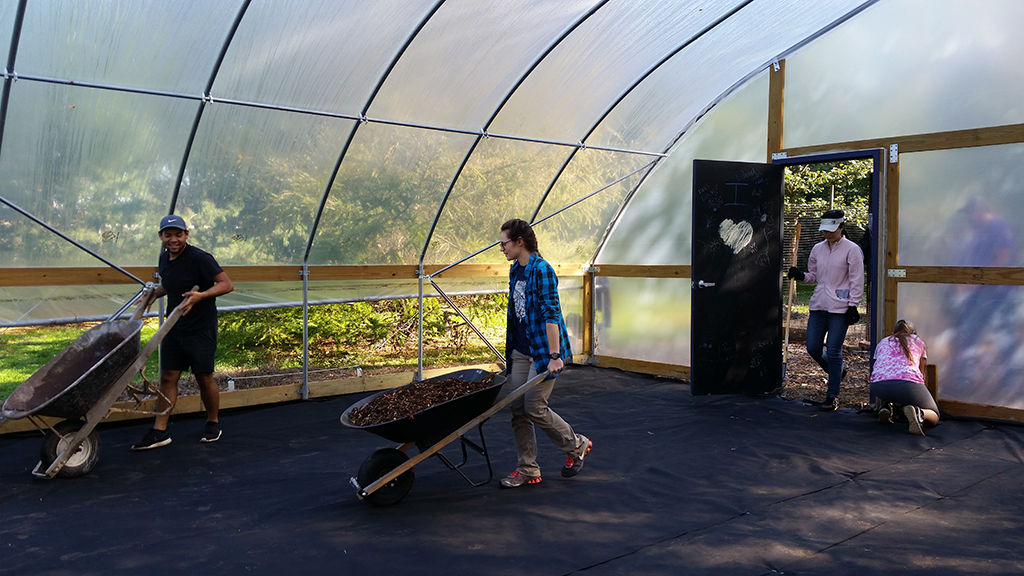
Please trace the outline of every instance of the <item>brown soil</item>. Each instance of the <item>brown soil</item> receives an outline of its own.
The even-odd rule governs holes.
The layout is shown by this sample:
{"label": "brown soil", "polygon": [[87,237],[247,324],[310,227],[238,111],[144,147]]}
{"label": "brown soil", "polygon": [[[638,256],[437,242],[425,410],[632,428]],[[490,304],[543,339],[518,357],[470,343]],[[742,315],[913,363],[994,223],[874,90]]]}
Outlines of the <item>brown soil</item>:
{"label": "brown soil", "polygon": [[355,426],[369,426],[392,421],[408,416],[412,417],[423,410],[453,399],[489,387],[493,380],[493,376],[474,382],[456,378],[451,378],[413,383],[381,394],[363,406],[352,409],[349,413],[349,421]]}
{"label": "brown soil", "polygon": [[[820,401],[824,400],[827,387],[827,375],[808,354],[804,340],[807,314],[794,313],[791,322],[790,336],[787,352],[785,388],[781,394],[786,399]],[[870,354],[869,347],[865,341],[867,336],[867,326],[863,322],[849,327],[844,346],[843,359],[848,371],[846,379],[842,382],[839,401],[840,407],[860,409],[869,402],[869,370]]]}

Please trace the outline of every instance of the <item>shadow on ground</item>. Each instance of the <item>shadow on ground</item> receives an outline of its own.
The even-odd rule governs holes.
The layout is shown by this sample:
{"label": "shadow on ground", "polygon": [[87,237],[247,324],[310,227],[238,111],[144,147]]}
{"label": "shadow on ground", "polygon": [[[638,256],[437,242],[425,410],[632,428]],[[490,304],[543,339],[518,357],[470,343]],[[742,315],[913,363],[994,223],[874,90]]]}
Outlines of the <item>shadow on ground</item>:
{"label": "shadow on ground", "polygon": [[[148,424],[122,424],[102,428],[103,455],[93,472],[76,480],[38,480],[31,476],[40,441],[26,436],[0,440],[0,539],[3,574],[469,574],[755,574],[1019,574],[1024,572],[1024,428],[967,421],[945,422],[921,438],[848,409],[826,414],[795,401],[734,396],[692,397],[686,383],[591,367],[575,367],[559,378],[551,405],[595,444],[580,476],[566,480],[558,474],[563,458],[541,437],[542,484],[502,491],[496,481],[474,489],[434,458],[417,466],[412,491],[397,505],[380,509],[357,499],[347,481],[371,452],[390,443],[365,432],[344,428],[337,418],[360,395],[229,412],[223,415],[224,439],[208,446],[197,443],[203,419],[182,418],[172,421],[173,444],[150,452],[132,453],[128,446],[145,432]],[[497,478],[510,471],[516,463],[506,411],[483,426]],[[480,457],[467,466],[469,475],[487,476]]]}

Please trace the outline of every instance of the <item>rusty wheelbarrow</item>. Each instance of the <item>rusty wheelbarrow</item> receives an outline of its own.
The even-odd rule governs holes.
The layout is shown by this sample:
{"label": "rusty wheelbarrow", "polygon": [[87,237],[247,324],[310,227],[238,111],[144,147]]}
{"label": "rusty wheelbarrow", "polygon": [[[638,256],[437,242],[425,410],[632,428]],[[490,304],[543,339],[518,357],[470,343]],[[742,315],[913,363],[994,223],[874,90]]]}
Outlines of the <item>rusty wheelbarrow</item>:
{"label": "rusty wheelbarrow", "polygon": [[[350,479],[358,497],[376,505],[390,505],[399,502],[411,489],[414,478],[413,467],[434,455],[448,468],[457,472],[473,486],[482,486],[494,477],[483,436],[482,425],[493,415],[549,376],[546,370],[499,400],[495,401],[506,379],[503,375],[495,374],[492,384],[488,387],[427,408],[413,415],[378,424],[359,427],[352,424],[349,416],[353,409],[363,406],[388,391],[383,391],[360,400],[348,408],[341,416],[341,423],[349,427],[368,431],[400,444],[397,448],[383,448],[374,452],[363,462],[357,476]],[[468,448],[483,456],[487,463],[488,477],[481,481],[473,481],[460,469],[468,460]],[[425,382],[454,378],[475,382],[483,380],[492,374],[483,370],[473,369],[450,373],[432,378]],[[456,464],[439,451],[456,440],[461,440],[462,461]],[[481,441],[479,445],[464,436],[476,427]],[[420,452],[411,458],[406,454],[414,445]]]}
{"label": "rusty wheelbarrow", "polygon": [[[74,478],[88,473],[98,461],[101,445],[95,426],[111,412],[120,411],[154,415],[168,413],[170,408],[160,412],[141,409],[143,395],[163,395],[143,377],[144,383],[137,387],[131,382],[182,314],[180,306],[173,311],[145,346],[140,347],[143,307],[141,302],[129,320],[108,320],[88,330],[20,385],[5,401],[0,412],[2,420],[28,418],[44,435],[39,462],[32,471],[33,475],[44,478]],[[114,404],[127,389],[137,401],[131,409],[112,408]],[[154,288],[150,283],[138,296],[144,303]],[[60,422],[50,426],[42,417],[61,418]]]}

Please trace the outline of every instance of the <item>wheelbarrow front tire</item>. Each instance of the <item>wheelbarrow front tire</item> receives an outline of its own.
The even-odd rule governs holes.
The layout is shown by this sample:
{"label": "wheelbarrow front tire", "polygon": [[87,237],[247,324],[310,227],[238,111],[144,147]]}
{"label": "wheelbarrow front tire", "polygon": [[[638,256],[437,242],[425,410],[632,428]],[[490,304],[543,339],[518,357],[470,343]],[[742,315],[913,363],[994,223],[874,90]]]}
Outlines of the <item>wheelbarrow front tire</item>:
{"label": "wheelbarrow front tire", "polygon": [[[357,477],[358,484],[365,488],[390,472],[409,459],[406,453],[394,448],[384,448],[376,451],[368,457],[360,467]],[[376,506],[385,506],[397,503],[410,491],[414,480],[414,469],[410,469],[364,498]]]}
{"label": "wheelbarrow front tire", "polygon": [[[64,466],[57,472],[57,476],[64,478],[74,478],[82,476],[89,472],[99,460],[101,445],[99,436],[94,429],[82,442],[76,450],[68,459]],[[40,449],[40,460],[42,464],[42,469],[47,469],[64,449],[71,438],[85,423],[72,420],[64,420],[53,427],[59,433],[54,435],[53,431],[47,431],[44,441]]]}

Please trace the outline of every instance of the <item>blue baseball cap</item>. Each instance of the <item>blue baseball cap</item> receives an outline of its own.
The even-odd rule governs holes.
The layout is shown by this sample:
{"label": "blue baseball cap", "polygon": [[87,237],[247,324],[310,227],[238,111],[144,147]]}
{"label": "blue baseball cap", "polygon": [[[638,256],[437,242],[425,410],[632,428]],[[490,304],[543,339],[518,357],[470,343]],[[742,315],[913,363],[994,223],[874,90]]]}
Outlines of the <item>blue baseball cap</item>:
{"label": "blue baseball cap", "polygon": [[168,228],[177,228],[184,231],[188,231],[187,225],[183,219],[179,216],[171,214],[166,216],[161,219],[159,231],[161,232]]}

